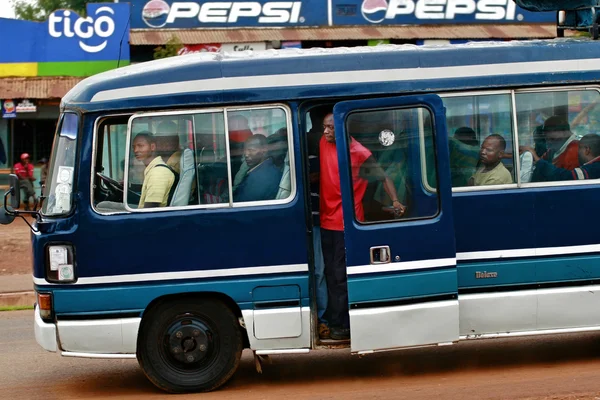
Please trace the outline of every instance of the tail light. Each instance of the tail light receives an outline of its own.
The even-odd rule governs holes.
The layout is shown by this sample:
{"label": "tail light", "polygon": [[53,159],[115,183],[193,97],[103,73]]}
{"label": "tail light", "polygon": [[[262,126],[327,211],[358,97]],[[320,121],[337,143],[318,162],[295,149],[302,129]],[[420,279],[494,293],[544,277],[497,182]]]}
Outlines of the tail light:
{"label": "tail light", "polygon": [[51,320],[53,316],[52,303],[52,295],[48,293],[37,293],[37,302],[41,318],[45,320]]}

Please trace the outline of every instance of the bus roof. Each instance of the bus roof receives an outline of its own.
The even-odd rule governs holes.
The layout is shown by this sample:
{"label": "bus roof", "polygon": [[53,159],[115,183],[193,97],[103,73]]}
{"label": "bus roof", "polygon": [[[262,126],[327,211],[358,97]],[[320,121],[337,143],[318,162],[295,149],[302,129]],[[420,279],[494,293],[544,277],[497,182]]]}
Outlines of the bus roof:
{"label": "bus roof", "polygon": [[544,40],[501,42],[476,42],[460,45],[417,46],[413,45],[389,45],[366,47],[323,49],[291,49],[233,53],[198,53],[147,62],[116,69],[87,78],[74,87],[63,99],[63,106],[76,106],[89,110],[139,108],[227,102],[266,101],[323,97],[332,95],[351,96],[358,94],[378,94],[432,90],[446,90],[517,85],[530,85],[552,82],[600,79],[600,42],[578,39]]}

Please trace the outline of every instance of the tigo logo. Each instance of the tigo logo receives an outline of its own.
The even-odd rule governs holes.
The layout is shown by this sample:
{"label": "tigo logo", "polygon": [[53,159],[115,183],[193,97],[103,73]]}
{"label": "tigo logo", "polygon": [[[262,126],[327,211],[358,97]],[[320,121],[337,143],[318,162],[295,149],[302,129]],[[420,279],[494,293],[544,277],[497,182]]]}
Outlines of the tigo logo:
{"label": "tigo logo", "polygon": [[67,10],[62,11],[62,16],[57,15],[59,11],[54,12],[49,16],[48,23],[49,34],[53,37],[58,38],[64,36],[70,38],[75,37],[80,38],[79,45],[85,52],[92,53],[96,53],[102,51],[107,45],[107,40],[102,41],[99,45],[88,45],[82,41],[96,36],[102,38],[109,38],[115,31],[115,21],[108,15],[98,15],[105,13],[114,15],[114,9],[105,6],[97,9],[95,13],[95,19],[90,16],[84,18],[80,17],[72,23],[71,18],[71,12]]}

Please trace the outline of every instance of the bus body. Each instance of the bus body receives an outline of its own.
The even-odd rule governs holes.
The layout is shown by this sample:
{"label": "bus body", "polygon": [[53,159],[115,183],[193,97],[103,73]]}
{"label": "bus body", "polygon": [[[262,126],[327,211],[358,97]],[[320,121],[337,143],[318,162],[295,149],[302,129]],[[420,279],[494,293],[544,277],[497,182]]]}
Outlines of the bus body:
{"label": "bus body", "polygon": [[[64,97],[51,163],[45,201],[33,237],[33,281],[39,299],[35,313],[35,336],[42,348],[68,356],[136,359],[156,386],[174,392],[215,389],[229,379],[236,369],[243,347],[259,355],[297,353],[344,345],[359,354],[417,346],[450,344],[469,339],[600,330],[600,242],[592,227],[600,225],[600,214],[591,206],[600,200],[600,181],[588,180],[533,182],[518,147],[539,145],[539,129],[552,115],[567,119],[574,138],[596,132],[594,108],[600,97],[600,42],[560,40],[423,47],[410,46],[247,53],[240,55],[196,54],[130,66],[85,79]],[[351,337],[349,342],[320,341],[317,333],[309,156],[309,135],[320,130],[324,109],[334,114],[344,224]],[[131,143],[136,134],[149,131],[161,137],[164,122],[176,127],[180,169],[176,193],[165,207],[143,209],[138,204],[145,168],[135,158]],[[272,159],[282,173],[276,196],[266,199],[237,201],[236,194],[244,164],[242,139],[259,133],[266,136]],[[392,204],[377,180],[369,180],[364,200],[365,219],[356,219],[348,146],[354,139],[370,150],[395,185],[408,213],[398,219],[385,210]],[[469,180],[477,171],[481,144],[491,134],[500,134],[507,144],[501,166],[510,172],[511,181],[487,186],[469,186]],[[467,141],[458,136],[459,127],[473,133]]]}

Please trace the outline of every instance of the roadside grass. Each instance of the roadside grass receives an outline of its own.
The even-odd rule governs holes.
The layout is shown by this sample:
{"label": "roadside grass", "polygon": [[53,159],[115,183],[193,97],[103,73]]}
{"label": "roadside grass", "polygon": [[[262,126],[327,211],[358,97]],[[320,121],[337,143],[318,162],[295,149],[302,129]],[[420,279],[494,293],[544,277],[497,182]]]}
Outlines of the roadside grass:
{"label": "roadside grass", "polygon": [[32,306],[0,306],[0,312],[5,311],[9,311],[28,310],[32,310],[35,308]]}

